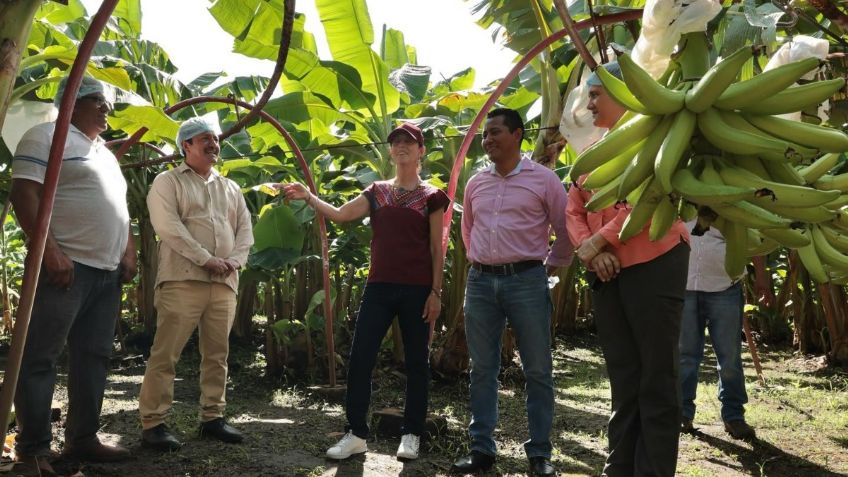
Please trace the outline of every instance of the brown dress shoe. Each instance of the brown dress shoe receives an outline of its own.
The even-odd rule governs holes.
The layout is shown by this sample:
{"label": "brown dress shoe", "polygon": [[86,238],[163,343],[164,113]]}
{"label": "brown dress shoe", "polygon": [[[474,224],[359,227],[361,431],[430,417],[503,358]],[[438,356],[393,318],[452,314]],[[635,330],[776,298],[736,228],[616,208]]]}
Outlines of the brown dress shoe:
{"label": "brown dress shoe", "polygon": [[755,430],[742,419],[738,420],[728,421],[724,423],[725,430],[733,439],[747,440],[751,440],[756,438]]}
{"label": "brown dress shoe", "polygon": [[97,440],[93,440],[83,444],[66,444],[63,454],[65,456],[83,461],[94,462],[116,462],[128,459],[130,455],[129,449],[116,445],[107,445],[102,443]]}
{"label": "brown dress shoe", "polygon": [[31,456],[20,454],[15,456],[15,461],[22,464],[33,471],[37,470],[37,475],[45,477],[59,477],[59,476],[52,467],[51,463],[55,457],[46,455],[42,456]]}

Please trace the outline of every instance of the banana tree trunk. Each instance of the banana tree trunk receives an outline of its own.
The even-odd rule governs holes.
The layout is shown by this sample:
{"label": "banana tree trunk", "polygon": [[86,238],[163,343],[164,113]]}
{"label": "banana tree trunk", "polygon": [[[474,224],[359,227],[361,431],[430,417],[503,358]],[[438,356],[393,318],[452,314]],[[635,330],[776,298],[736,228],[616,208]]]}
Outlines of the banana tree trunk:
{"label": "banana tree trunk", "polygon": [[140,269],[139,286],[137,290],[137,300],[139,307],[139,314],[144,326],[145,332],[152,335],[155,329],[157,313],[154,304],[155,287],[158,265],[158,249],[154,230],[148,216],[138,218],[139,234],[139,251]]}
{"label": "banana tree trunk", "polygon": [[9,106],[23,52],[29,36],[35,13],[42,3],[42,0],[7,0],[0,3],[0,129],[2,129],[7,110]]}

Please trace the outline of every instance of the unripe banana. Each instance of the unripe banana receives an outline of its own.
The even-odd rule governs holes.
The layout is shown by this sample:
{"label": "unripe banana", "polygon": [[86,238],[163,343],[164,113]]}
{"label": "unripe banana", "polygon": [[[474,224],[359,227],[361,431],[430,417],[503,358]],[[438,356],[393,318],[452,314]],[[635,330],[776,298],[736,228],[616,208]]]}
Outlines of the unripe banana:
{"label": "unripe banana", "polygon": [[767,116],[745,115],[746,119],[760,129],[778,138],[817,149],[824,152],[839,152],[848,151],[848,135],[835,129],[797,121],[789,120],[774,116]]}
{"label": "unripe banana", "polygon": [[694,87],[687,92],[685,98],[685,107],[695,113],[699,113],[712,106],[722,93],[733,83],[742,67],[752,56],[753,50],[749,45],[741,48],[720,62],[713,65]]}
{"label": "unripe banana", "polygon": [[584,188],[592,190],[598,189],[604,186],[614,179],[620,177],[636,154],[640,151],[646,141],[644,140],[631,145],[611,160],[599,166],[589,173],[582,185]]}
{"label": "unripe banana", "polygon": [[764,163],[770,161],[762,160],[756,156],[732,156],[731,159],[720,161],[720,164],[731,164],[752,173],[765,180],[773,180],[771,175],[764,165]]}
{"label": "unripe banana", "polygon": [[652,176],[654,172],[654,165],[656,156],[666,136],[667,136],[674,119],[673,115],[665,116],[651,135],[646,139],[642,148],[624,171],[618,195],[619,200],[623,200],[640,185],[644,184],[646,180]]}
{"label": "unripe banana", "polygon": [[624,242],[641,232],[645,226],[652,217],[661,200],[666,198],[657,179],[654,177],[643,192],[625,220],[619,233],[619,240]]}
{"label": "unripe banana", "polygon": [[582,175],[591,171],[614,158],[619,152],[647,137],[659,123],[662,117],[637,115],[619,127],[611,131],[603,138],[582,152],[577,158],[570,171],[570,178],[574,182]]}
{"label": "unripe banana", "polygon": [[832,246],[820,229],[816,226],[811,226],[813,242],[819,257],[824,264],[829,265],[842,272],[848,272],[848,256],[842,253]]}
{"label": "unripe banana", "polygon": [[595,71],[607,94],[614,100],[627,109],[642,114],[652,114],[630,91],[625,83],[610,73],[604,67],[598,67]]}
{"label": "unripe banana", "polygon": [[792,156],[792,150],[786,141],[778,140],[761,135],[753,134],[731,126],[723,118],[714,108],[710,108],[697,115],[697,126],[707,140],[714,146],[720,149],[734,154],[749,155],[761,155],[766,154],[772,156],[783,157],[789,160]]}
{"label": "unripe banana", "polygon": [[[795,207],[809,207],[821,205],[831,201],[838,197],[839,193],[835,191],[821,191],[813,188],[779,183],[765,180],[741,168],[725,165],[719,169],[719,173],[726,184],[741,187],[753,187],[757,189],[767,189],[772,192],[776,201],[781,205]],[[770,198],[765,197],[752,201],[759,205]]]}
{"label": "unripe banana", "polygon": [[778,138],[758,128],[750,122],[740,113],[733,111],[727,111],[719,110],[720,117],[729,125],[734,128],[775,141],[784,142],[791,151],[788,153],[783,152],[779,153],[775,153],[768,151],[758,154],[762,159],[781,162],[793,161],[797,161],[801,159],[812,159],[820,154],[818,149],[811,148],[795,143]]}
{"label": "unripe banana", "polygon": [[843,192],[848,192],[848,172],[836,175],[824,175],[813,183],[813,185],[816,189],[823,190],[837,190]]}
{"label": "unripe banana", "polygon": [[670,114],[681,110],[684,105],[685,92],[669,89],[656,81],[625,53],[618,57],[618,62],[622,72],[623,80],[632,94],[651,114],[658,115]]}
{"label": "unripe banana", "polygon": [[831,227],[824,225],[820,225],[820,229],[828,242],[836,249],[843,253],[848,253],[848,235]]}
{"label": "unripe banana", "polygon": [[748,238],[747,228],[736,222],[730,221],[726,221],[722,230],[726,243],[725,258],[724,262],[726,274],[734,280],[744,274],[745,268],[748,262],[747,246]]}
{"label": "unripe banana", "polygon": [[785,162],[763,160],[762,163],[765,169],[768,171],[769,175],[774,181],[792,185],[802,186],[806,185],[806,181],[804,179],[793,166]]}
{"label": "unripe banana", "polygon": [[792,222],[788,219],[777,215],[751,203],[746,201],[740,201],[730,205],[714,205],[710,207],[721,216],[727,220],[736,222],[747,227],[759,229],[778,228],[786,228],[790,226]]}
{"label": "unripe banana", "polygon": [[825,207],[832,210],[837,210],[841,209],[847,205],[848,205],[848,194],[843,194],[836,199],[823,205]]}
{"label": "unripe banana", "polygon": [[698,214],[698,209],[696,205],[692,203],[685,200],[681,200],[679,206],[678,211],[678,215],[682,221],[687,222],[696,219]]}
{"label": "unripe banana", "polygon": [[810,184],[814,183],[836,165],[842,155],[841,153],[828,153],[819,158],[814,160],[811,164],[798,170],[799,175],[804,179],[805,183]]}
{"label": "unripe banana", "polygon": [[792,113],[817,105],[830,98],[845,86],[845,79],[839,78],[829,80],[819,81],[795,87],[789,87],[770,97],[740,109],[743,113],[759,115],[776,115]]}
{"label": "unripe banana", "polygon": [[775,202],[770,198],[765,197],[751,201],[751,202],[769,211],[781,216],[792,220],[814,224],[831,221],[836,217],[837,213],[822,206],[800,207],[793,207],[781,205],[784,202]]}
{"label": "unripe banana", "polygon": [[661,199],[653,214],[649,228],[649,240],[656,241],[664,237],[670,229],[678,216],[678,201],[673,201],[670,196],[666,196]]}
{"label": "unripe banana", "polygon": [[654,167],[654,174],[666,194],[672,192],[671,179],[677,169],[684,154],[688,149],[696,124],[696,115],[689,110],[683,109],[676,114],[669,131],[664,140],[657,154]]}
{"label": "unripe banana", "polygon": [[713,184],[702,181],[694,176],[692,172],[688,167],[677,171],[672,180],[672,185],[675,191],[679,193],[686,199],[700,205],[723,204],[730,204],[742,200],[754,199],[757,195],[758,191],[755,187],[741,187]]}
{"label": "unripe banana", "polygon": [[760,229],[759,233],[765,237],[771,239],[788,248],[796,248],[806,246],[811,243],[810,235],[806,229],[778,228],[772,228],[768,229]]}
{"label": "unripe banana", "polygon": [[815,244],[811,241],[809,245],[797,248],[797,252],[801,262],[813,280],[818,283],[827,283],[829,279],[828,275],[816,250]]}
{"label": "unripe banana", "polygon": [[[593,212],[599,211],[611,206],[617,202],[617,191],[619,187],[621,178],[620,177],[611,181],[593,193],[590,199],[586,202],[585,207],[588,211]],[[576,188],[576,183],[571,186]]]}
{"label": "unripe banana", "polygon": [[817,67],[820,63],[819,58],[808,58],[790,63],[762,73],[748,80],[736,83],[728,87],[722,95],[714,103],[715,107],[728,110],[739,109],[755,104],[780,92],[793,84],[805,74]]}
{"label": "unripe banana", "polygon": [[[764,256],[774,252],[782,246],[776,241],[768,238],[763,238],[760,244],[754,247],[749,244],[747,251],[747,257],[755,257]],[[752,229],[747,229],[750,231]]]}

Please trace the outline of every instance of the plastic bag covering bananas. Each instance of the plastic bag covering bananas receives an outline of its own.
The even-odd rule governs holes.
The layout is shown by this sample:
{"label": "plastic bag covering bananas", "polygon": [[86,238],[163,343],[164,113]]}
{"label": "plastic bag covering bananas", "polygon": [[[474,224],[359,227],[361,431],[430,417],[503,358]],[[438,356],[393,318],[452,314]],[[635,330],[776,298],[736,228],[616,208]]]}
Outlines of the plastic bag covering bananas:
{"label": "plastic bag covering bananas", "polygon": [[786,120],[775,116],[816,106],[845,87],[845,79],[837,78],[796,85],[797,80],[822,65],[818,58],[805,58],[740,81],[742,69],[756,59],[757,49],[747,45],[712,66],[706,34],[694,33],[683,36],[675,59],[662,79],[656,81],[625,53],[618,56],[620,78],[601,67],[595,71],[609,96],[630,111],[607,135],[579,155],[569,174],[573,181],[584,174],[590,174],[586,186],[597,191],[590,204],[595,210],[628,200],[633,209],[619,236],[623,241],[647,227],[652,241],[662,237],[679,214],[698,212],[697,234],[712,224],[724,230],[730,254],[725,265],[732,277],[737,275],[751,254],[769,253],[778,245],[798,250],[798,256],[815,280],[822,282],[848,275],[848,173],[843,173],[848,150],[848,135],[836,128]]}

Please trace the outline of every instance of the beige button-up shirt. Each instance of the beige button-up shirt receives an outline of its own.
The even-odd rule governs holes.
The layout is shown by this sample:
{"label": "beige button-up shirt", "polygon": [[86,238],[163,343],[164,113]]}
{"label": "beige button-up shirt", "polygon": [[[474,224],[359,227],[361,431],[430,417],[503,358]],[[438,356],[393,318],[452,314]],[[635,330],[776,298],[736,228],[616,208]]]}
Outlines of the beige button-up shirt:
{"label": "beige button-up shirt", "polygon": [[204,178],[183,163],[178,167],[160,174],[155,179],[147,197],[147,201],[151,222],[159,238],[159,261],[156,285],[169,281],[179,281],[190,280],[225,283],[237,292],[238,287],[238,273],[232,273],[225,277],[212,275],[202,266],[212,257],[235,260],[242,267],[246,264],[250,248],[253,243],[251,218],[239,186],[213,169],[208,178]]}

